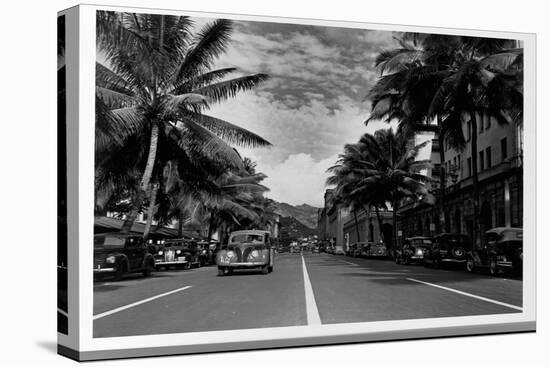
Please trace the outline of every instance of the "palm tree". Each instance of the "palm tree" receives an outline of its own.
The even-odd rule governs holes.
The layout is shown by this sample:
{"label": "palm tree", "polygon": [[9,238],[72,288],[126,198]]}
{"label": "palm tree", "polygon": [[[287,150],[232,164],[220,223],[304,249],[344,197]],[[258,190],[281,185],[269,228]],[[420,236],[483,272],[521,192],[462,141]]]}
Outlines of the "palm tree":
{"label": "palm tree", "polygon": [[[411,147],[407,136],[400,133],[395,134],[391,128],[387,130],[378,130],[374,135],[364,134],[356,144],[347,144],[335,165],[328,170],[332,175],[327,180],[327,185],[336,185],[336,196],[345,203],[349,203],[354,208],[371,205],[376,208],[380,229],[382,228],[378,210],[388,203],[392,206],[393,216],[394,240],[396,237],[397,212],[400,203],[406,199],[417,200],[433,204],[433,196],[430,192],[428,184],[431,180],[420,172],[430,166],[429,161],[423,161],[416,160],[419,151],[425,144]],[[390,252],[394,244],[387,243]]]}
{"label": "palm tree", "polygon": [[[518,118],[522,99],[516,81],[521,62],[522,49],[510,49],[510,41],[494,39],[407,33],[399,40],[400,48],[379,54],[376,62],[383,75],[372,89],[370,95],[373,102],[373,112],[367,122],[374,119],[399,120],[401,130],[413,131],[424,128],[435,120],[440,144],[440,161],[445,162],[443,145],[447,141],[452,148],[464,149],[465,142],[462,126],[464,116],[469,116],[473,125],[477,125],[475,117],[481,113],[496,117],[499,122],[504,123],[511,120],[504,111],[516,111],[511,114]],[[442,164],[440,170],[439,206],[442,212],[445,206],[445,194],[446,174]],[[474,169],[474,198],[478,198],[477,171]],[[474,132],[472,142],[472,152],[477,152],[477,137]],[[472,160],[477,168],[477,155],[473,153]],[[478,199],[474,199],[476,209]]]}
{"label": "palm tree", "polygon": [[[228,79],[236,68],[212,69],[215,60],[225,51],[230,39],[231,24],[229,20],[220,19],[206,25],[197,34],[192,34],[192,22],[190,18],[164,15],[107,12],[102,11],[97,14],[97,46],[107,63],[96,65],[96,170],[99,166],[100,183],[106,184],[95,189],[110,192],[126,190],[132,195],[131,206],[122,230],[128,232],[148,197],[154,197],[161,185],[159,181],[166,162],[175,159],[187,161],[194,159],[215,161],[226,167],[242,168],[242,161],[238,155],[227,143],[249,146],[268,146],[268,142],[259,136],[226,121],[214,118],[203,113],[211,103],[218,103],[235,96],[239,92],[253,88],[268,78],[266,74],[258,74]],[[127,159],[114,170],[104,169],[118,165],[112,161],[121,156]],[[150,200],[150,208],[155,205],[155,200]]]}

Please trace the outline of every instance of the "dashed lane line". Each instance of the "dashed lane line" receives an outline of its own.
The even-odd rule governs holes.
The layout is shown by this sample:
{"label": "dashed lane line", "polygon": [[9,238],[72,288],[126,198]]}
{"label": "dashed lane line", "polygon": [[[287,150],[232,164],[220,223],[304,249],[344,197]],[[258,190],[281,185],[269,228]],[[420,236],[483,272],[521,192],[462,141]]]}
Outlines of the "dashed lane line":
{"label": "dashed lane line", "polygon": [[491,303],[510,308],[516,310],[523,311],[522,307],[517,306],[502,302],[498,301],[488,298],[479,296],[469,293],[450,288],[431,283],[426,282],[411,278],[406,278],[407,280],[419,283],[437,288],[445,290],[451,292],[466,296],[476,299]]}
{"label": "dashed lane line", "polygon": [[308,274],[305,261],[303,255],[301,257],[302,260],[303,270],[304,285],[305,293],[306,307],[307,321],[308,325],[322,325],[318,309],[316,303],[313,290]]}
{"label": "dashed lane line", "polygon": [[179,292],[183,291],[192,287],[193,286],[186,286],[181,288],[180,288],[167,292],[148,298],[139,301],[120,307],[93,316],[93,320],[95,320],[117,313],[137,306],[157,299],[163,297]]}

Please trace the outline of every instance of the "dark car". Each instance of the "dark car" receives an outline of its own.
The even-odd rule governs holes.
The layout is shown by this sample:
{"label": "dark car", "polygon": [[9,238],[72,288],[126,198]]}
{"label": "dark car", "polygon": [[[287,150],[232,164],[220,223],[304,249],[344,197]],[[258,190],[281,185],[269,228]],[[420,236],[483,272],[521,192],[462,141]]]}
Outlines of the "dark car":
{"label": "dark car", "polygon": [[388,257],[388,253],[387,248],[385,244],[380,242],[369,242],[365,244],[364,244],[362,248],[361,255],[362,257],[371,258],[384,258]]}
{"label": "dark car", "polygon": [[406,238],[401,248],[397,249],[395,252],[395,262],[398,264],[405,264],[422,263],[424,258],[424,254],[431,249],[432,245],[432,237],[419,237]]}
{"label": "dark car", "polygon": [[227,246],[219,251],[217,255],[218,274],[219,276],[232,274],[235,269],[261,269],[263,274],[267,274],[273,271],[275,253],[274,249],[271,245],[270,233],[268,231],[254,230],[244,230],[242,231],[235,231],[230,234]]}
{"label": "dark car", "polygon": [[[180,267],[188,270],[192,264],[192,260],[187,252],[186,239],[171,239],[169,240],[165,240],[159,241],[159,243],[154,245],[154,250],[153,254],[155,261],[155,269],[173,267],[177,268]],[[151,245],[148,246],[151,250]]]}
{"label": "dark car", "polygon": [[509,271],[518,274],[522,274],[523,264],[523,228],[502,227],[498,227],[487,231],[481,248],[473,250],[467,254],[466,269],[469,272],[473,272],[477,269],[487,269],[491,275],[495,275],[500,271]]}
{"label": "dark car", "polygon": [[180,239],[173,239],[165,241],[165,247],[172,247],[176,248],[181,251],[180,254],[188,264],[186,266],[187,268],[196,267],[200,267],[202,264],[200,255],[201,253],[201,248],[195,240],[191,240],[186,238]]}
{"label": "dark car", "polygon": [[427,251],[424,255],[424,264],[436,267],[441,266],[446,266],[457,265],[466,263],[466,254],[472,250],[471,242],[468,236],[461,234],[444,233],[436,235],[433,239],[432,248]]}
{"label": "dark car", "polygon": [[346,250],[345,251],[345,255],[350,257],[354,257],[358,246],[356,245],[358,244],[350,244],[352,245],[348,245]]}
{"label": "dark car", "polygon": [[149,253],[145,244],[141,236],[131,234],[119,233],[107,233],[94,235],[94,265],[93,270],[95,276],[112,275],[118,280],[122,279],[124,274],[140,272],[146,277],[150,275],[155,267],[154,257]]}
{"label": "dark car", "polygon": [[213,259],[213,251],[211,248],[210,243],[205,241],[200,241],[202,242],[198,242],[198,249],[200,265],[202,266],[211,265],[215,263],[215,259]]}

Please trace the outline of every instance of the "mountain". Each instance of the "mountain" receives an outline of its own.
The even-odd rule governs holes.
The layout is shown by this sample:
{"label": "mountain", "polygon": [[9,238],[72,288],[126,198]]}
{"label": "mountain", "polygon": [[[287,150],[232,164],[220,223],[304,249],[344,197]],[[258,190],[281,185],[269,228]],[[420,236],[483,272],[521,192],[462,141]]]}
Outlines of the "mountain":
{"label": "mountain", "polygon": [[315,207],[305,204],[295,206],[285,203],[277,203],[278,209],[279,214],[283,217],[290,217],[294,218],[301,223],[310,229],[316,229],[317,225],[317,220],[318,212],[319,208]]}
{"label": "mountain", "polygon": [[279,231],[279,236],[282,244],[288,245],[291,241],[296,241],[302,238],[312,236],[316,234],[316,229],[309,228],[295,218],[293,217],[281,217],[279,223],[280,224]]}

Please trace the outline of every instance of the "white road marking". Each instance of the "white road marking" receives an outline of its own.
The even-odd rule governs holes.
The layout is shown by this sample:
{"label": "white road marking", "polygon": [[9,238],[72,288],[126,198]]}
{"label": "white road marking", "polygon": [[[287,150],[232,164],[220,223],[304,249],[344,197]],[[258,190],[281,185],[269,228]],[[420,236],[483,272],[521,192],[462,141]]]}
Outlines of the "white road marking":
{"label": "white road marking", "polygon": [[354,263],[343,260],[339,260],[342,262],[353,266],[359,266],[359,265]]}
{"label": "white road marking", "polygon": [[520,311],[523,311],[522,307],[517,306],[502,302],[491,299],[484,297],[479,296],[469,293],[442,286],[410,278],[406,278],[407,280],[419,283],[438,288],[466,296],[476,299],[495,304],[513,309]]}
{"label": "white road marking", "polygon": [[302,256],[303,273],[305,294],[307,321],[308,325],[320,325],[322,324],[316,303],[311,283],[308,275],[305,261],[303,255]]}
{"label": "white road marking", "polygon": [[180,288],[164,293],[139,301],[120,307],[93,316],[93,321],[122,311],[154,300],[162,297],[182,291],[190,288],[193,286],[187,286]]}

